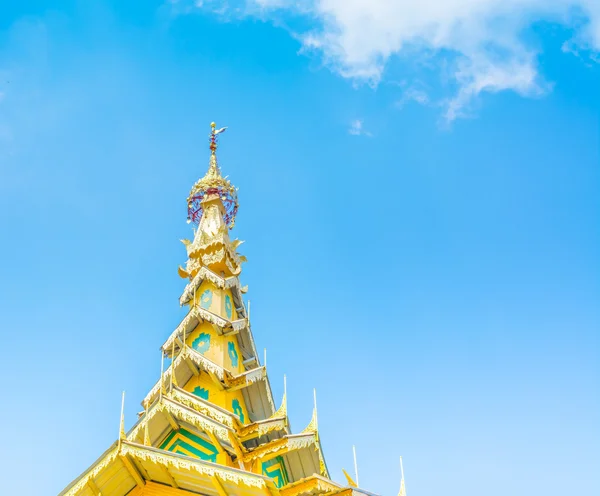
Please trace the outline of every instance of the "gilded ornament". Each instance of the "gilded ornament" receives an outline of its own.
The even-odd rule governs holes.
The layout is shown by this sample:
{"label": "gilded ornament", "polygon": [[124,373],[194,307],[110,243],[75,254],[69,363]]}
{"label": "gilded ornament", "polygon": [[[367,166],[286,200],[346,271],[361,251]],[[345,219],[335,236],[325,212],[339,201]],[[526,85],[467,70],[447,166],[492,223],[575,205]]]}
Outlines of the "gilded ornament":
{"label": "gilded ornament", "polygon": [[216,151],[218,147],[218,135],[225,131],[226,127],[217,130],[215,125],[211,122],[211,132],[209,139],[211,154],[209,162],[209,168],[205,176],[196,182],[193,187],[187,200],[188,208],[188,221],[198,225],[202,217],[203,209],[203,201],[208,197],[215,195],[221,198],[225,210],[224,219],[226,224],[231,230],[234,226],[238,208],[237,190],[227,178],[222,177],[216,156]]}

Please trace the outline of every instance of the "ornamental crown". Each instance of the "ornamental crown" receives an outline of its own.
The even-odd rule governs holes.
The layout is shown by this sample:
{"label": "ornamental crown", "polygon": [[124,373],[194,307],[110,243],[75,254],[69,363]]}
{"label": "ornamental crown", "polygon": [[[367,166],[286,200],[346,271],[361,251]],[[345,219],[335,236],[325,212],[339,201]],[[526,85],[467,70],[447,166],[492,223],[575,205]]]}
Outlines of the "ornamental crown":
{"label": "ornamental crown", "polygon": [[199,224],[202,217],[203,210],[202,203],[206,196],[217,195],[221,200],[225,209],[224,217],[224,221],[231,230],[234,226],[238,207],[237,190],[226,177],[222,176],[217,160],[216,153],[218,145],[218,136],[225,131],[227,127],[216,129],[216,125],[213,121],[211,124],[211,132],[209,136],[209,147],[211,151],[208,170],[205,176],[198,180],[193,186],[187,200],[188,208],[188,223]]}

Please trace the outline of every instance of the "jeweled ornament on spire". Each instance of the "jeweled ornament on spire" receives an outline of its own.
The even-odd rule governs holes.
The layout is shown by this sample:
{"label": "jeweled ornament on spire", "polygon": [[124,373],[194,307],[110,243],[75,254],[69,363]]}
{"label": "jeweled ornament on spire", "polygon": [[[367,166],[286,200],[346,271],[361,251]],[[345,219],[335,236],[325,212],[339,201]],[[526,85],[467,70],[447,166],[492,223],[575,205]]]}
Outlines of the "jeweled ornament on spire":
{"label": "jeweled ornament on spire", "polygon": [[209,139],[211,153],[210,157],[208,170],[204,177],[198,180],[194,185],[187,200],[188,208],[188,223],[199,224],[202,217],[203,209],[202,202],[207,195],[218,195],[223,203],[224,209],[224,220],[230,230],[234,227],[238,206],[237,191],[227,178],[222,176],[218,163],[216,153],[218,146],[218,141],[219,135],[225,131],[227,127],[216,129],[216,124],[212,121]]}

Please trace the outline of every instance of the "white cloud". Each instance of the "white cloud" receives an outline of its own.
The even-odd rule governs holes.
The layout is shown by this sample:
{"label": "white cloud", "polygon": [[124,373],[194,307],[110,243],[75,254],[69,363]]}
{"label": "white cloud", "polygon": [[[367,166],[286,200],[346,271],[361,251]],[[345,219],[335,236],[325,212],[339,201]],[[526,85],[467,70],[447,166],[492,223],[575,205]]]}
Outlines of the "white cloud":
{"label": "white cloud", "polygon": [[415,102],[421,105],[426,105],[430,104],[430,98],[425,90],[413,85],[405,89],[402,94],[400,99],[395,104],[400,108],[404,107],[408,103]]}
{"label": "white cloud", "polygon": [[472,100],[483,92],[493,93],[508,90],[527,96],[542,94],[550,88],[539,75],[536,50],[522,39],[523,30],[538,21],[556,22],[574,28],[575,35],[568,45],[572,49],[589,51],[591,61],[600,49],[600,0],[418,0],[235,0],[229,3],[229,14],[257,16],[267,20],[280,20],[290,15],[310,20],[313,27],[310,31],[291,32],[301,41],[305,51],[317,51],[332,70],[355,81],[376,85],[384,78],[386,68],[393,57],[406,57],[431,64],[431,57],[442,57],[446,64],[446,83],[457,88],[444,101],[446,119],[451,120],[466,113]]}
{"label": "white cloud", "polygon": [[372,133],[364,129],[363,122],[361,119],[356,119],[352,121],[351,120],[349,131],[348,129],[349,134],[357,136],[361,135],[371,137]]}

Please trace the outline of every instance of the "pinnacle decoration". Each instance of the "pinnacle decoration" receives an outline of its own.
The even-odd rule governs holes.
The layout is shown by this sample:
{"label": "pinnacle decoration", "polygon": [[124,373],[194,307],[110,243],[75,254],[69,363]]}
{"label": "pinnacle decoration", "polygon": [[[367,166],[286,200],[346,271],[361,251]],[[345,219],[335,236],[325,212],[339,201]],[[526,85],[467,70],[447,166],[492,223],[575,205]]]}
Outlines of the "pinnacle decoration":
{"label": "pinnacle decoration", "polygon": [[223,133],[228,127],[216,129],[216,125],[213,121],[211,124],[211,132],[209,136],[209,148],[211,151],[208,170],[204,177],[197,181],[194,185],[187,200],[188,210],[187,222],[198,225],[202,217],[203,210],[202,203],[206,196],[218,195],[221,199],[225,210],[224,217],[224,221],[231,230],[234,226],[238,208],[237,190],[226,177],[222,177],[216,155],[219,134]]}

